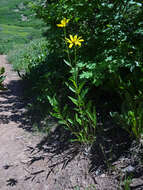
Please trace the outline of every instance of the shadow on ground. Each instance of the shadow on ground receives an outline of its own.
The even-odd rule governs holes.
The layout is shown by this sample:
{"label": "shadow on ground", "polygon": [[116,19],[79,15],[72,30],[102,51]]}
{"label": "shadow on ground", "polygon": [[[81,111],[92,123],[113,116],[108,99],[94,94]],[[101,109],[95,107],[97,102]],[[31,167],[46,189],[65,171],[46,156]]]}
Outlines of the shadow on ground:
{"label": "shadow on ground", "polygon": [[107,130],[106,133],[102,131],[97,132],[96,142],[92,145],[80,145],[82,144],[75,142],[71,142],[74,138],[69,131],[65,130],[62,126],[57,126],[53,132],[51,132],[38,143],[35,148],[39,152],[43,152],[51,156],[50,160],[54,160],[54,164],[53,164],[49,167],[53,168],[60,164],[63,164],[62,168],[65,168],[77,155],[81,155],[82,160],[83,159],[88,159],[90,164],[88,169],[89,173],[93,175],[93,176],[100,175],[106,171],[110,168],[111,170],[111,167],[112,163],[116,162],[121,156],[123,156],[127,155],[130,148],[132,144],[132,139],[128,138],[127,136],[127,132],[121,129],[120,129],[112,124],[112,128]]}
{"label": "shadow on ground", "polygon": [[26,115],[26,108],[25,110],[26,102],[23,98],[23,90],[24,85],[23,81],[19,80],[12,80],[7,84],[7,88],[8,90],[0,92],[0,124],[7,124],[13,122],[15,123],[20,127],[29,131],[33,130],[32,129],[30,125],[30,121]]}

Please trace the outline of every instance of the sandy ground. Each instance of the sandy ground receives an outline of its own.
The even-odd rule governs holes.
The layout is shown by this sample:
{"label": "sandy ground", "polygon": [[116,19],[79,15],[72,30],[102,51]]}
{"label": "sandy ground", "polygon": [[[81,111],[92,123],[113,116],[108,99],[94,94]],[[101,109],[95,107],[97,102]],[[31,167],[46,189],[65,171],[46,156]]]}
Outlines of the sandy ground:
{"label": "sandy ground", "polygon": [[15,71],[12,71],[11,65],[7,63],[5,55],[0,55],[0,66],[4,66],[6,70],[6,79],[4,83],[8,88],[8,90],[4,92],[0,92],[0,190],[8,190],[12,189],[17,190],[40,190],[45,189],[44,184],[41,184],[29,181],[25,181],[25,180],[29,174],[25,167],[25,163],[29,159],[29,155],[26,152],[28,146],[35,145],[32,143],[36,143],[37,138],[22,128],[26,127],[26,120],[23,115],[25,111],[24,104],[21,100],[22,90],[21,86],[21,82]]}

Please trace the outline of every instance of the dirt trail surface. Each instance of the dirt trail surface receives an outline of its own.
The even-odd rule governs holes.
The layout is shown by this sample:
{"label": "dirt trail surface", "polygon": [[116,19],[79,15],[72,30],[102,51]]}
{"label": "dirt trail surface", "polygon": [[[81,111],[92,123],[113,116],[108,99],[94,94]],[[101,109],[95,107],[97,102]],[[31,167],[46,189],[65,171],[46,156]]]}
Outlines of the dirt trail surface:
{"label": "dirt trail surface", "polygon": [[6,70],[6,78],[5,83],[9,90],[0,93],[0,190],[8,190],[12,189],[17,190],[33,190],[31,189],[39,190],[44,189],[44,186],[41,186],[41,184],[31,183],[31,181],[25,181],[26,177],[30,174],[26,170],[24,163],[30,158],[26,154],[26,150],[28,146],[30,147],[32,142],[32,147],[36,141],[37,138],[23,129],[26,125],[26,119],[24,119],[24,114],[25,110],[24,108],[24,104],[21,99],[22,92],[21,83],[18,76],[17,76],[16,72],[12,71],[11,65],[7,63],[5,55],[0,55],[0,67],[4,66]]}
{"label": "dirt trail surface", "polygon": [[22,100],[22,83],[16,73],[12,70],[12,66],[6,62],[6,55],[0,55],[0,67],[4,66],[6,70],[6,78],[5,83],[9,90],[0,93],[0,190],[70,190],[84,190],[86,189],[91,190],[95,190],[95,184],[96,186],[96,190],[116,190],[117,188],[116,183],[105,176],[95,179],[88,174],[89,165],[88,158],[87,160],[80,155],[77,148],[70,145],[65,139],[62,135],[62,131],[55,129],[52,134],[49,138],[43,135],[37,135],[30,132],[30,125],[26,119],[25,114],[25,106]]}

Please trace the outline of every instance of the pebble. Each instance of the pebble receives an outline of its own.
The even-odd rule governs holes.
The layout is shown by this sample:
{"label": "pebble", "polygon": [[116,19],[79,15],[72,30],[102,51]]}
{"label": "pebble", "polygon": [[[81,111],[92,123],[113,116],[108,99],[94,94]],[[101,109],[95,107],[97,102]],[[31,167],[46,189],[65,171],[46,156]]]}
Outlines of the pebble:
{"label": "pebble", "polygon": [[101,174],[101,170],[99,169],[97,169],[95,173],[97,176]]}
{"label": "pebble", "polygon": [[103,174],[99,176],[103,178],[107,176],[104,174]]}
{"label": "pebble", "polygon": [[123,169],[122,168],[122,172],[127,173],[132,173],[136,170],[135,169],[133,166],[129,165],[129,166]]}

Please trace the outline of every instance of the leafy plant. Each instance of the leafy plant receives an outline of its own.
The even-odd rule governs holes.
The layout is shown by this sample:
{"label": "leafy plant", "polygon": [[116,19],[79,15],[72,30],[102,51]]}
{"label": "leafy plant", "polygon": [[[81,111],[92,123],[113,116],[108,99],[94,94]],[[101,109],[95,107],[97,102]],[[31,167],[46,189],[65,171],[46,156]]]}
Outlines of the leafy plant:
{"label": "leafy plant", "polygon": [[6,90],[6,89],[3,84],[3,82],[5,78],[5,76],[3,75],[5,72],[5,68],[3,67],[1,68],[0,69],[0,90]]}
{"label": "leafy plant", "polygon": [[140,91],[138,95],[138,96],[133,97],[127,92],[126,91],[125,98],[125,99],[122,105],[121,112],[122,113],[115,112],[111,113],[111,114],[115,121],[125,129],[130,135],[135,137],[139,140],[141,139],[143,132],[143,95]]}
{"label": "leafy plant", "polygon": [[46,58],[48,53],[47,48],[47,43],[44,38],[40,38],[42,39],[37,39],[32,41],[28,44],[23,45],[19,46],[16,47],[15,50],[10,51],[8,54],[8,61],[12,63],[13,64],[13,68],[17,71],[29,72],[29,68],[32,67],[33,67],[44,61],[45,61]]}
{"label": "leafy plant", "polygon": [[131,190],[130,185],[132,180],[130,176],[128,178],[127,176],[123,182],[124,188],[126,190]]}
{"label": "leafy plant", "polygon": [[67,45],[67,50],[66,50],[68,57],[69,61],[63,61],[70,67],[69,74],[70,76],[68,82],[66,82],[66,85],[71,92],[71,95],[67,95],[73,105],[69,106],[68,104],[64,103],[64,106],[61,106],[59,102],[55,96],[53,97],[48,96],[49,101],[52,107],[54,112],[53,111],[52,116],[57,117],[55,118],[59,119],[59,123],[63,125],[68,129],[75,135],[76,139],[73,140],[84,144],[92,144],[95,140],[96,134],[95,136],[97,121],[96,114],[96,110],[91,101],[86,100],[86,96],[88,92],[88,87],[86,87],[86,82],[85,80],[81,81],[79,77],[80,70],[77,64],[78,63],[77,58],[78,58],[77,53],[77,46],[81,47],[81,44],[84,40],[76,35],[74,36],[70,35],[70,39],[66,37],[66,32],[65,28],[69,21],[69,19],[64,19],[60,22],[62,23],[56,25],[59,27],[63,27],[64,29],[65,40],[66,46],[68,42],[69,44],[69,49],[74,48],[74,56],[73,60],[70,56],[69,50]]}
{"label": "leafy plant", "polygon": [[73,107],[73,105],[69,108],[67,104],[62,108],[61,107],[58,101],[55,97],[53,98],[52,98],[48,96],[49,101],[53,108],[53,111],[52,116],[57,117],[55,118],[59,119],[59,123],[63,125],[75,135],[76,139],[73,140],[75,141],[86,144],[91,144],[95,141],[96,133],[97,120],[96,115],[96,110],[94,106],[92,106],[92,102],[90,101],[87,102],[86,97],[87,91],[88,93],[88,88],[85,87],[85,81],[81,82],[79,82],[78,77],[78,69],[76,66],[75,68],[71,67],[72,69],[72,75],[69,79],[69,83],[66,83],[68,88],[73,94],[73,96],[68,96],[74,105]]}

